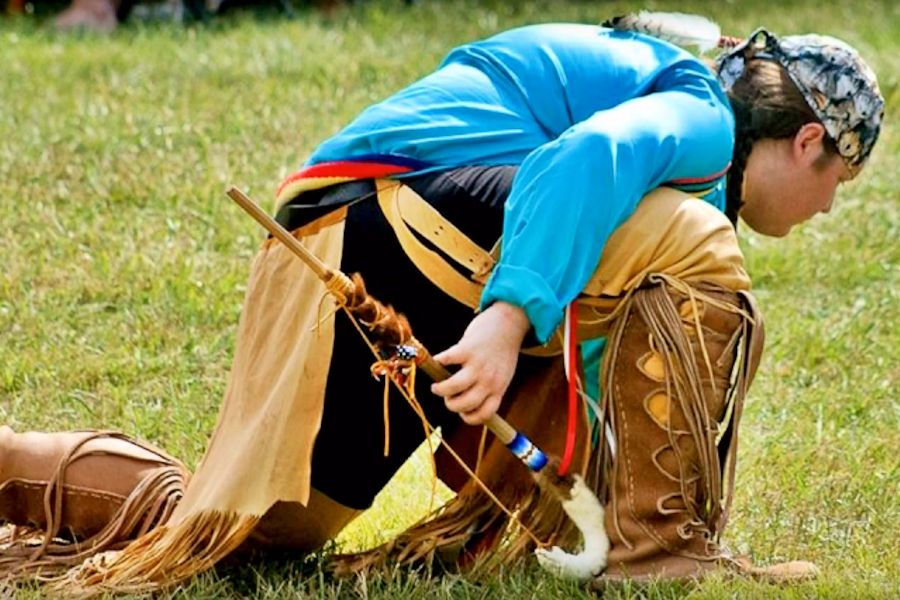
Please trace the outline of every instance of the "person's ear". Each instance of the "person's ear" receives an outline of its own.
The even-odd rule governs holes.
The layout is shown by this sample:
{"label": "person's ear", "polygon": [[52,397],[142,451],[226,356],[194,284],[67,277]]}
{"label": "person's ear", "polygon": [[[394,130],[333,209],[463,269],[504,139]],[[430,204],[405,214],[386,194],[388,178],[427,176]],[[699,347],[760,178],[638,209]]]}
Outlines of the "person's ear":
{"label": "person's ear", "polygon": [[824,140],[827,133],[823,125],[817,122],[810,122],[805,124],[798,130],[793,139],[792,144],[792,149],[794,157],[801,165],[808,166],[814,164],[824,149]]}

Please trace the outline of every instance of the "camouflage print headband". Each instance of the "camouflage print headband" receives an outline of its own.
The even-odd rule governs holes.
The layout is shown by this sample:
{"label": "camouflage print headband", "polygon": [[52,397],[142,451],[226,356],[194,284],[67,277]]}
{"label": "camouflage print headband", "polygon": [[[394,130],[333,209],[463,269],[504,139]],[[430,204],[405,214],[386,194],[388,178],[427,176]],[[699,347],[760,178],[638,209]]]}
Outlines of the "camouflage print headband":
{"label": "camouflage print headband", "polygon": [[758,29],[745,41],[718,59],[716,72],[724,88],[727,92],[743,74],[747,57],[776,60],[787,72],[836,144],[839,152],[854,176],[858,173],[870,154],[879,134],[884,108],[884,99],[880,92],[875,75],[853,48],[835,38],[813,34],[778,38],[764,29]]}

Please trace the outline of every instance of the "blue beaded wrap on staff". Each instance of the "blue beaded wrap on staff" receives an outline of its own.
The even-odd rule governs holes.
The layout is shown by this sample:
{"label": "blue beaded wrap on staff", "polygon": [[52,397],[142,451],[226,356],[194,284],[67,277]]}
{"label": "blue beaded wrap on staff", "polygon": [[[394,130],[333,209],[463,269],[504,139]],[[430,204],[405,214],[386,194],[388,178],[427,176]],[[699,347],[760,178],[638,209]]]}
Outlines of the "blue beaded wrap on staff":
{"label": "blue beaded wrap on staff", "polygon": [[538,472],[547,464],[548,460],[545,454],[532,443],[526,436],[521,433],[517,433],[515,438],[506,446],[533,471]]}

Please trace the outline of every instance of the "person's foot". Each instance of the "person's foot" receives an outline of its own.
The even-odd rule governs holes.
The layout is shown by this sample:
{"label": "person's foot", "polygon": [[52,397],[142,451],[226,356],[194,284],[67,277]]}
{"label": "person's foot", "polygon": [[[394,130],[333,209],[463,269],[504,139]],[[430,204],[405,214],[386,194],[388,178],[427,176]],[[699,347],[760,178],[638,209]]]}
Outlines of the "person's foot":
{"label": "person's foot", "polygon": [[55,25],[58,31],[66,31],[78,29],[102,33],[111,33],[117,26],[116,5],[114,0],[73,0],[72,4],[55,18]]}

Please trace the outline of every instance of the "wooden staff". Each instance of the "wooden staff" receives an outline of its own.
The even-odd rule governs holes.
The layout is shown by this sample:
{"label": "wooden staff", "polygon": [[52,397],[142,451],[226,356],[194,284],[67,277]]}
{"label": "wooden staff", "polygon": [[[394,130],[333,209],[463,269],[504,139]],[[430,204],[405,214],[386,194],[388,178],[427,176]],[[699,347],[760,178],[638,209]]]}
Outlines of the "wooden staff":
{"label": "wooden staff", "polygon": [[[528,438],[495,412],[484,425],[534,473],[539,484],[548,487],[561,501],[563,508],[582,533],[585,541],[584,548],[579,554],[570,554],[556,547],[549,549],[539,548],[536,552],[540,563],[546,568],[562,576],[584,579],[597,574],[605,567],[609,544],[603,525],[604,513],[602,505],[578,474],[561,476],[551,472],[547,456]],[[231,186],[225,193],[270,233],[313,270],[339,302],[364,322],[371,325],[380,342],[387,338],[390,345],[399,346],[407,343],[415,348],[417,365],[434,381],[441,381],[450,377],[451,373],[433,358],[426,348],[414,338],[406,319],[367,294],[361,278],[356,276],[352,279],[339,270],[330,267],[308,250],[290,233],[239,189]]]}

